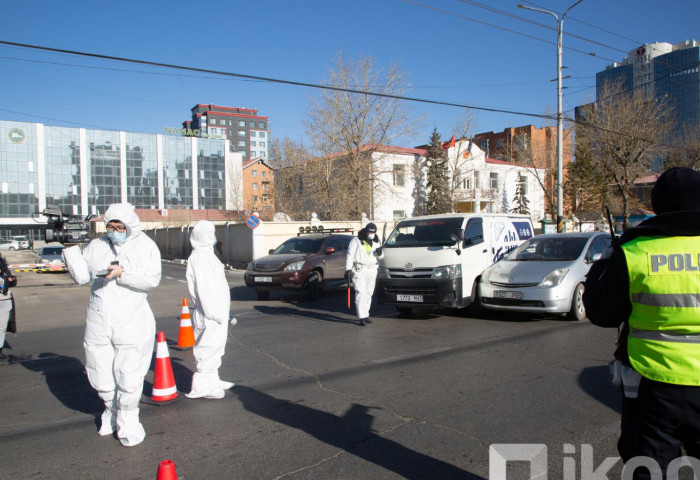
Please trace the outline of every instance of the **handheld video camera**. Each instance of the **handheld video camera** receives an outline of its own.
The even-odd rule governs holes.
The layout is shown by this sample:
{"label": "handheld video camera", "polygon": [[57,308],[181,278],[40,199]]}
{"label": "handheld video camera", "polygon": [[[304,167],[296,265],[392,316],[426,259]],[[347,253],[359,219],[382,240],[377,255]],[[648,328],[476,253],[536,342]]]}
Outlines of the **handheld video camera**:
{"label": "handheld video camera", "polygon": [[47,227],[45,231],[45,240],[47,243],[56,242],[66,245],[78,244],[89,241],[89,228],[88,223],[90,219],[96,216],[91,214],[83,219],[79,216],[73,215],[69,215],[62,213],[58,207],[54,205],[49,205],[40,213],[47,218]]}

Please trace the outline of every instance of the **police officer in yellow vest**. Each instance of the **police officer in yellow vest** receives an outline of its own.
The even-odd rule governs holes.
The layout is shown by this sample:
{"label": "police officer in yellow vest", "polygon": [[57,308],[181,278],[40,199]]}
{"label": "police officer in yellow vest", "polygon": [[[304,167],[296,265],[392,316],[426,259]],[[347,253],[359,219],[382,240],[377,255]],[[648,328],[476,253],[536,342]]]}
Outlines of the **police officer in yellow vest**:
{"label": "police officer in yellow vest", "polygon": [[[604,327],[617,327],[623,323],[616,357],[641,375],[633,411],[626,412],[623,404],[622,433],[618,446],[624,459],[643,456],[653,458],[661,468],[664,479],[670,463],[681,455],[681,447],[685,448],[687,455],[700,459],[700,172],[684,167],[667,169],[659,178],[652,191],[652,207],[656,215],[624,233],[622,237],[614,246],[611,257],[597,262],[590,271],[584,301],[588,317],[592,323]],[[637,467],[634,471],[634,480],[659,478],[658,471],[652,476],[647,468]]]}

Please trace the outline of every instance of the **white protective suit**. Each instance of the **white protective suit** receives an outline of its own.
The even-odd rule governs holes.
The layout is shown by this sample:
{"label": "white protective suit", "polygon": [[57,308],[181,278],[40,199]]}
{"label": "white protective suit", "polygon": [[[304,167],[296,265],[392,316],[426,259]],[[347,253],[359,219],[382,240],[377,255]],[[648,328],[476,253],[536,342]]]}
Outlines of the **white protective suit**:
{"label": "white protective suit", "polygon": [[[376,281],[378,263],[377,259],[383,257],[383,253],[378,256],[376,251],[380,246],[379,242],[360,240],[359,235],[351,240],[347,251],[345,271],[351,270],[355,292],[356,314],[358,319],[368,319]],[[368,244],[372,247],[368,253],[365,247]]]}
{"label": "white protective suit", "polygon": [[[139,420],[139,404],[142,393],[144,378],[149,369],[155,341],[155,319],[147,301],[147,293],[159,284],[161,276],[161,256],[156,244],[140,230],[140,223],[131,204],[112,204],[107,210],[104,217],[105,224],[113,220],[120,220],[127,228],[127,239],[116,246],[106,236],[94,240],[81,252],[78,245],[65,250],[64,257],[71,275],[78,284],[91,283],[90,299],[87,310],[84,344],[86,359],[86,369],[90,383],[104,401],[105,409],[101,419],[100,435],[111,435],[115,430],[123,446],[133,446],[142,442],[145,437],[145,431]],[[123,270],[121,276],[114,278],[96,277],[98,272],[107,268],[114,261],[118,261]]]}
{"label": "white protective suit", "polygon": [[186,395],[190,398],[207,398],[218,399],[223,398],[226,390],[234,386],[233,382],[227,382],[220,380],[218,372],[227,341],[231,298],[229,287],[222,264],[214,253],[215,235],[215,227],[210,221],[202,220],[191,231],[190,240],[193,250],[188,261],[186,275],[191,300],[193,329],[196,343],[193,348],[197,371],[193,375],[191,391]]}

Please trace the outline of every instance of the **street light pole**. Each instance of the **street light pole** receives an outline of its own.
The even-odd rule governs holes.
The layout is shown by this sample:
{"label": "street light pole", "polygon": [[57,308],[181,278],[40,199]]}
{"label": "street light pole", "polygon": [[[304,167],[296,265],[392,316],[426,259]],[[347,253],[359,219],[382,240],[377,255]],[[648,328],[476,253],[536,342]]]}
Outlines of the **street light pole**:
{"label": "street light pole", "polygon": [[584,0],[578,0],[573,4],[559,17],[552,11],[527,6],[520,4],[516,5],[520,8],[535,11],[552,15],[558,23],[557,58],[557,146],[556,169],[557,177],[556,181],[557,199],[557,232],[560,233],[563,229],[563,211],[562,176],[563,164],[562,160],[563,148],[562,142],[563,136],[563,112],[562,89],[562,69],[563,21],[565,17],[571,9]]}

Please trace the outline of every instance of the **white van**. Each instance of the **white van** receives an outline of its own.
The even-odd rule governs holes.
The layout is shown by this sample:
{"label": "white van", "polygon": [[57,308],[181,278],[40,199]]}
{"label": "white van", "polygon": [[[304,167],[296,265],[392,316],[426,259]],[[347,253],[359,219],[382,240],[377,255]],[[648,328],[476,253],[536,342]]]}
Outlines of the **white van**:
{"label": "white van", "polygon": [[533,235],[533,226],[529,216],[512,214],[465,213],[413,217],[399,222],[383,244],[383,257],[379,262],[376,293],[380,303],[395,305],[400,314],[410,314],[412,309],[418,306],[462,308],[470,305],[476,300],[480,273]]}

